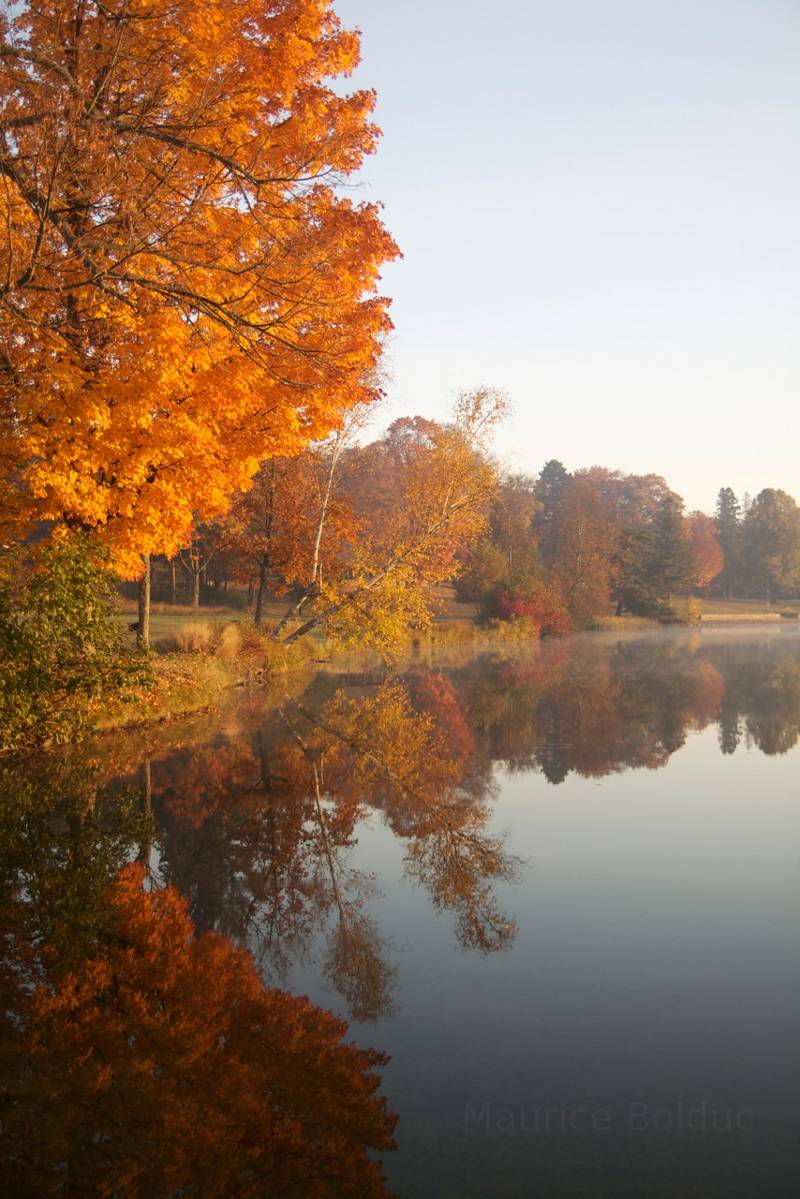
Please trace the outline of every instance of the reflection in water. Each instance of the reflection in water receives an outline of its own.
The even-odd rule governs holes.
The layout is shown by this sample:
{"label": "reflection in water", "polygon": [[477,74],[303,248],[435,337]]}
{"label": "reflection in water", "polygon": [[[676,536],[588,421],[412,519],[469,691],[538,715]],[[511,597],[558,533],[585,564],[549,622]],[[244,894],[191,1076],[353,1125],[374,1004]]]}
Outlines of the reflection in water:
{"label": "reflection in water", "polygon": [[380,1168],[366,1151],[391,1149],[393,1120],[376,1091],[382,1055],[345,1043],[346,1023],[285,991],[264,988],[251,955],[218,933],[195,934],[182,897],[173,887],[145,890],[141,853],[149,844],[153,822],[130,794],[101,802],[91,770],[59,764],[34,791],[9,767],[3,781],[16,802],[4,808],[2,830],[3,870],[0,878],[2,1125],[0,1144],[4,1193],[20,1196],[79,1194],[133,1196],[383,1196]]}
{"label": "reflection in water", "polygon": [[380,1055],[344,1044],[347,1025],[305,1001],[262,985],[286,986],[296,965],[313,963],[357,1022],[377,1021],[394,1013],[395,952],[370,909],[380,880],[352,862],[363,822],[374,813],[403,847],[406,877],[452,918],[455,939],[464,950],[489,955],[511,947],[518,929],[495,889],[520,877],[520,862],[492,827],[499,767],[511,774],[538,770],[554,786],[573,774],[591,779],[631,769],[663,767],[693,731],[717,722],[720,752],[729,755],[751,745],[768,755],[784,754],[800,740],[800,660],[795,636],[753,641],[688,635],[615,641],[599,637],[566,639],[510,660],[492,657],[446,667],[412,669],[398,682],[371,675],[319,676],[299,698],[186,747],[115,743],[78,762],[69,756],[5,767],[2,836],[3,1006],[3,1164],[17,1194],[93,1193],[129,1195],[381,1195],[384,1185],[366,1150],[390,1148],[392,1120],[375,1094]]}
{"label": "reflection in water", "polygon": [[253,945],[267,975],[284,983],[291,964],[306,957],[320,929],[327,928],[324,974],[347,1001],[351,1018],[372,1021],[391,1012],[394,969],[386,959],[389,947],[364,909],[378,883],[347,863],[357,826],[369,808],[381,810],[391,830],[406,844],[407,873],[427,889],[434,904],[455,914],[458,936],[464,946],[488,952],[504,947],[514,938],[515,924],[497,905],[492,883],[514,877],[516,862],[498,838],[487,833],[492,789],[486,776],[477,786],[472,759],[459,757],[451,744],[460,712],[454,690],[450,696],[454,721],[412,702],[409,686],[389,681],[354,699],[339,691],[321,702],[287,703],[252,735],[177,753],[151,764],[152,803],[160,824],[158,876],[189,897],[192,916],[199,927],[213,928]]}
{"label": "reflection in water", "polygon": [[570,772],[589,778],[637,768],[660,769],[685,742],[687,733],[718,721],[721,751],[732,754],[743,737],[766,754],[786,753],[800,739],[800,660],[794,635],[754,643],[696,638],[653,638],[616,642],[577,638],[549,645],[547,651],[523,661],[490,663],[482,673],[456,671],[453,677],[480,756],[514,771],[540,770],[552,784],[561,783]]}
{"label": "reflection in water", "polygon": [[517,924],[498,904],[494,885],[518,878],[520,863],[489,827],[497,794],[495,770],[539,771],[555,786],[572,773],[593,779],[630,769],[663,767],[692,731],[718,721],[721,750],[731,754],[743,740],[769,754],[785,752],[800,738],[800,665],[794,636],[754,642],[688,636],[623,639],[567,638],[515,659],[488,657],[443,669],[412,669],[402,681],[382,681],[378,675],[319,676],[299,702],[286,701],[251,732],[163,755],[149,767],[157,825],[157,882],[174,884],[187,898],[197,927],[216,930],[253,946],[267,978],[285,984],[292,966],[322,952],[321,971],[346,1001],[351,1018],[366,1022],[390,1014],[395,973],[389,946],[365,907],[378,890],[378,880],[349,864],[360,820],[375,810],[404,845],[407,877],[426,889],[434,907],[454,914],[456,937],[464,949],[490,953],[512,944]]}

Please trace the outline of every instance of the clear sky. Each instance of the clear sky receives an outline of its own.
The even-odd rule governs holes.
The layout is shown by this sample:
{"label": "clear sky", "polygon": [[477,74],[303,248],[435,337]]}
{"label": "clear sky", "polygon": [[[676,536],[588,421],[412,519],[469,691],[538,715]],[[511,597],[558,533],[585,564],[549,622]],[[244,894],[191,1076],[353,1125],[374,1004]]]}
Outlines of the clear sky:
{"label": "clear sky", "polygon": [[389,350],[389,405],[381,423],[406,412],[445,416],[455,391],[485,382],[508,391],[516,411],[497,448],[515,469],[536,472],[547,458],[558,457],[571,469],[596,463],[629,471],[662,473],[692,506],[710,510],[720,484],[755,493],[765,486],[784,487],[800,499],[800,323],[800,0],[341,0],[334,5],[345,25],[363,30],[363,62],[355,82],[376,88],[384,139],[364,174],[363,196],[384,202],[386,220],[406,256],[384,275],[396,329]]}

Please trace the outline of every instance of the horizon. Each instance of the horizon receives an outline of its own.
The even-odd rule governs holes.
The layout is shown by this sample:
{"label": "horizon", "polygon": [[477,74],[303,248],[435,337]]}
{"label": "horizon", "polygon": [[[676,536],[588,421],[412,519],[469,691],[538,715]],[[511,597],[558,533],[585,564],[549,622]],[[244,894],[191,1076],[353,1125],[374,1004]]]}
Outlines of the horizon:
{"label": "horizon", "polygon": [[800,378],[795,328],[800,299],[800,255],[794,230],[800,175],[795,153],[800,109],[800,16],[785,3],[687,4],[649,10],[618,0],[599,9],[583,0],[553,8],[505,0],[493,9],[491,25],[476,4],[386,7],[345,0],[335,6],[344,27],[362,31],[362,62],[349,85],[376,88],[381,144],[362,172],[353,198],[378,202],[405,258],[383,271],[395,329],[386,350],[387,402],[376,416],[377,426],[416,412],[442,419],[458,391],[485,384],[504,390],[514,414],[497,439],[498,454],[512,471],[535,474],[553,457],[571,470],[600,465],[626,473],[663,475],[691,509],[712,511],[719,487],[753,495],[766,487],[800,492],[791,428]]}

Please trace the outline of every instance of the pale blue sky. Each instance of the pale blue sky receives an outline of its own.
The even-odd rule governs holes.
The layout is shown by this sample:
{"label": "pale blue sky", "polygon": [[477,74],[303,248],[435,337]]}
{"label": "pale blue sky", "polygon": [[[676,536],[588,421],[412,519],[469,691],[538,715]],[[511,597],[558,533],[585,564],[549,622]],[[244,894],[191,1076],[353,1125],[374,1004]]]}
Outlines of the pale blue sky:
{"label": "pale blue sky", "polygon": [[508,391],[516,411],[498,446],[513,468],[535,472],[548,457],[560,457],[569,468],[598,463],[630,471],[663,473],[692,507],[711,508],[720,484],[754,493],[764,486],[783,486],[799,498],[800,294],[800,0],[438,0],[336,0],[344,24],[362,28],[364,60],[355,81],[377,89],[384,139],[364,174],[364,196],[384,202],[386,220],[406,257],[384,275],[396,329],[389,350],[390,402],[381,424],[401,413],[445,414],[456,390],[486,382]]}

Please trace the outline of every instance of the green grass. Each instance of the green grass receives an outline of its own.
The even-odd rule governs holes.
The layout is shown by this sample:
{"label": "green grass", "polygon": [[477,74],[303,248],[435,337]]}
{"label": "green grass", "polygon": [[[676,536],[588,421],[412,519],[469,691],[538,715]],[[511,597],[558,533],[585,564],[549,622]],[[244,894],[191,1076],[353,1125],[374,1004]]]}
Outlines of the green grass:
{"label": "green grass", "polygon": [[702,598],[700,602],[704,613],[720,614],[752,611],[756,612],[788,610],[795,609],[800,610],[800,600],[782,600],[772,605],[767,605],[764,601],[749,599],[731,599],[727,600],[715,598]]}
{"label": "green grass", "polygon": [[[160,643],[171,642],[176,632],[185,625],[197,622],[208,623],[218,628],[232,622],[252,621],[253,609],[219,605],[203,605],[197,610],[188,605],[158,604],[151,605],[150,626],[150,639],[153,646],[158,648]],[[128,627],[137,621],[138,615],[136,604],[128,600],[120,600],[115,619],[128,631],[132,642],[137,634]],[[263,614],[265,624],[270,625],[276,623],[286,613],[287,601],[272,600],[264,605]]]}

